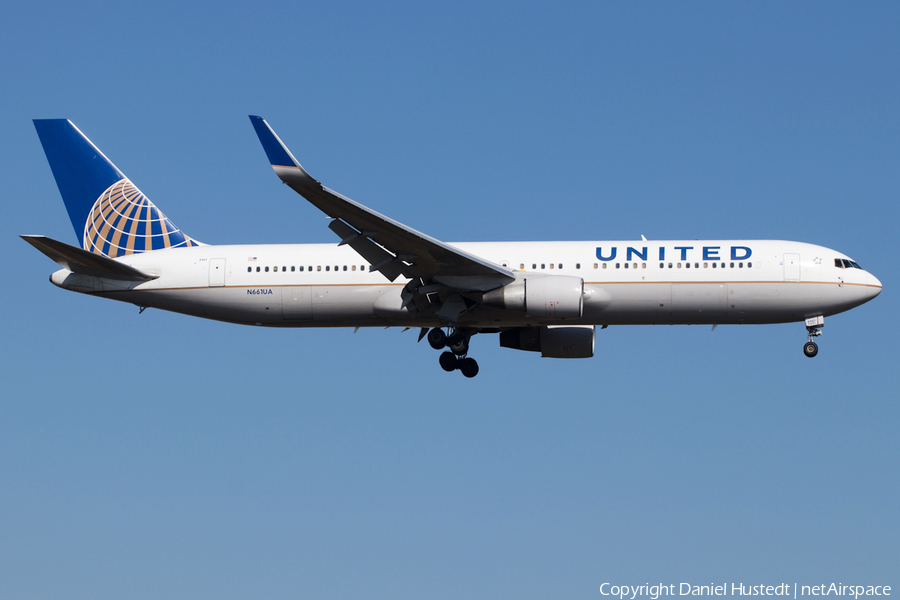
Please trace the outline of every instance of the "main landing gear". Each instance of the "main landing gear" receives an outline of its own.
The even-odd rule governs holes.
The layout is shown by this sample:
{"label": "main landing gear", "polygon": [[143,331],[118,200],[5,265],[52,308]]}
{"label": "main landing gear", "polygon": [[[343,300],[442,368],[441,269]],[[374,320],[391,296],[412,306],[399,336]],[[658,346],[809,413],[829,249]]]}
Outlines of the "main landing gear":
{"label": "main landing gear", "polygon": [[465,377],[470,378],[476,376],[479,370],[477,362],[472,358],[466,356],[468,351],[470,338],[472,334],[467,332],[456,329],[448,336],[439,328],[434,328],[428,332],[427,337],[429,343],[436,351],[448,347],[448,351],[443,352],[438,360],[441,366],[447,373],[458,369]]}
{"label": "main landing gear", "polygon": [[806,324],[808,333],[808,339],[804,346],[803,351],[806,356],[811,358],[816,356],[818,352],[818,346],[813,340],[813,338],[822,335],[820,327],[824,326],[824,317],[814,317],[806,320]]}

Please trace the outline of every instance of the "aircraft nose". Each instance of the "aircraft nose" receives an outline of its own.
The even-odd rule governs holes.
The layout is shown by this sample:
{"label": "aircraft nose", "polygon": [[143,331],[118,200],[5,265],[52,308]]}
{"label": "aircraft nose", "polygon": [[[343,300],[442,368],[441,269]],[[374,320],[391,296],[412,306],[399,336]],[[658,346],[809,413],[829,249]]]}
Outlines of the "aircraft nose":
{"label": "aircraft nose", "polygon": [[872,274],[867,272],[867,299],[872,299],[881,293],[882,289],[882,285],[880,281]]}

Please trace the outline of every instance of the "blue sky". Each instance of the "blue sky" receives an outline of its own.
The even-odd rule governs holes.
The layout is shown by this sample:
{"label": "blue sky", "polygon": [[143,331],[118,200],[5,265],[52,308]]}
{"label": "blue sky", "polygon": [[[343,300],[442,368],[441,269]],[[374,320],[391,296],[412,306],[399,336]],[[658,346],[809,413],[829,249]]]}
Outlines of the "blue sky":
{"label": "blue sky", "polygon": [[[598,598],[600,584],[836,582],[900,586],[900,463],[895,240],[900,190],[900,10],[895,3],[497,3],[285,4],[32,2],[5,7],[0,25],[4,206],[0,244],[6,261],[0,415],[0,598]],[[77,242],[30,119],[69,117],[186,233],[206,243],[334,242],[323,215],[277,181],[246,118],[264,115],[312,175],[352,198],[445,241],[724,238],[801,240],[844,251],[881,279],[886,289],[876,301],[827,320],[816,359],[803,357],[804,326],[612,327],[598,333],[595,358],[563,362],[500,348],[492,335],[472,340],[482,371],[474,381],[439,370],[436,353],[399,329],[273,331],[209,322],[65,292],[46,281],[55,265],[16,237],[30,232]]]}

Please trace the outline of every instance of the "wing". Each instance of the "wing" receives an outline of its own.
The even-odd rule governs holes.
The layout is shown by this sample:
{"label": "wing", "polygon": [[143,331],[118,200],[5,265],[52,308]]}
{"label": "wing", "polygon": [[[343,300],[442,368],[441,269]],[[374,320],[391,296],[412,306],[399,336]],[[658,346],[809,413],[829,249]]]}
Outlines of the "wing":
{"label": "wing", "polygon": [[392,282],[401,275],[423,282],[436,282],[459,292],[482,292],[496,289],[516,279],[512,272],[492,262],[460,250],[378,213],[324,186],[313,178],[298,162],[264,119],[257,116],[250,116],[251,121],[274,170],[281,180],[334,220],[328,225],[341,239],[340,245],[349,245],[371,264],[370,270],[377,270]]}

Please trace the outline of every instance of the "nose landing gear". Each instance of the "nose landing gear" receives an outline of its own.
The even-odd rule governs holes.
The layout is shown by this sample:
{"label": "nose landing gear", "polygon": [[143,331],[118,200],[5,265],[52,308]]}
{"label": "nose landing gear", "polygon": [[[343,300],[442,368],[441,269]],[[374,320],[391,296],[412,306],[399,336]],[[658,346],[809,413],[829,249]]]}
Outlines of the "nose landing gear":
{"label": "nose landing gear", "polygon": [[448,373],[458,369],[466,378],[471,378],[477,375],[479,368],[477,362],[472,358],[466,356],[469,348],[469,340],[472,334],[456,329],[449,337],[439,328],[433,328],[427,335],[428,342],[435,349],[449,348],[449,350],[442,353],[439,359],[440,366]]}
{"label": "nose landing gear", "polygon": [[804,346],[804,353],[806,356],[811,358],[816,356],[818,351],[818,347],[816,343],[810,340]]}
{"label": "nose landing gear", "polygon": [[811,358],[816,356],[818,352],[818,346],[812,339],[821,335],[822,335],[821,327],[824,326],[824,317],[819,316],[807,319],[806,321],[806,325],[808,333],[808,339],[804,346],[803,351],[806,356]]}

